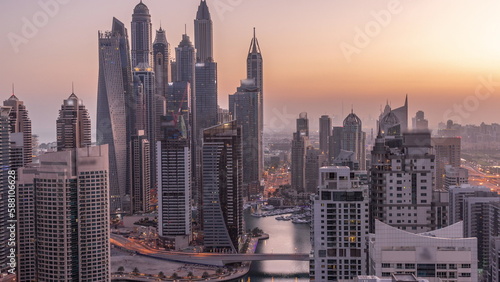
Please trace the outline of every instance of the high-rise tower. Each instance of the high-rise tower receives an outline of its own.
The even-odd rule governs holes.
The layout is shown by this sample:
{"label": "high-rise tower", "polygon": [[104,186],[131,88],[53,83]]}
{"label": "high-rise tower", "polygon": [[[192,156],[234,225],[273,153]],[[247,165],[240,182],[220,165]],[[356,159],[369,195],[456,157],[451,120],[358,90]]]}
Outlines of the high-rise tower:
{"label": "high-rise tower", "polygon": [[[0,239],[7,243],[10,236],[9,230],[7,229],[8,225],[9,215],[8,211],[9,207],[9,182],[12,182],[12,176],[9,172],[10,158],[10,142],[9,138],[10,132],[9,117],[11,109],[5,106],[1,106],[0,109],[0,206]],[[0,269],[6,272],[7,264],[10,259],[6,256],[10,255],[10,246],[6,243],[0,244]]]}
{"label": "high-rise tower", "polygon": [[155,74],[156,82],[156,94],[166,96],[167,87],[170,80],[171,71],[170,64],[171,57],[170,50],[170,45],[167,40],[166,35],[166,31],[160,27],[160,29],[156,31],[156,36],[155,40],[153,44],[153,66]]}
{"label": "high-rise tower", "polygon": [[253,38],[252,38],[247,58],[247,78],[251,78],[255,79],[257,86],[263,94],[264,91],[263,84],[263,60],[260,48],[258,41],[256,37],[255,28],[254,29]]}
{"label": "high-rise tower", "polygon": [[99,75],[97,109],[97,124],[96,137],[98,145],[105,144],[109,144],[109,187],[111,200],[110,203],[110,209],[113,213],[118,209],[123,210],[122,201],[127,201],[126,195],[128,191],[127,173],[129,170],[128,154],[129,138],[132,134],[132,127],[130,119],[134,99],[132,85],[133,86],[127,30],[122,22],[113,17],[113,22],[112,31],[103,32],[99,32]]}
{"label": "high-rise tower", "polygon": [[152,34],[152,29],[151,16],[148,8],[141,0],[140,3],[135,6],[132,16],[131,28],[132,56],[132,67],[136,67],[139,63],[146,63],[149,65],[151,65]]}
{"label": "high-rise tower", "polygon": [[[311,229],[311,239],[312,245],[310,265],[310,272],[311,280],[320,281],[352,281],[358,275],[367,274],[367,262],[366,258],[368,234],[368,223],[369,189],[366,172],[352,170],[348,167],[338,166],[330,166],[319,169],[319,179],[318,192],[311,198],[312,202],[313,215]],[[332,230],[343,230],[338,232]]]}
{"label": "high-rise tower", "polygon": [[40,166],[19,168],[18,193],[24,199],[18,203],[18,227],[19,235],[18,256],[21,260],[18,274],[21,281],[110,281],[110,245],[108,171],[108,146],[104,145],[44,154],[40,156]]}
{"label": "high-rise tower", "polygon": [[243,176],[243,183],[246,185],[259,185],[261,177],[262,179],[263,167],[262,132],[262,128],[260,128],[260,116],[261,109],[259,106],[260,93],[255,83],[254,79],[241,80],[241,86],[237,88],[237,92],[229,96],[229,111],[236,120],[237,124],[242,127],[243,153],[243,168],[245,172]]}
{"label": "high-rise tower", "polygon": [[227,252],[234,253],[239,251],[239,239],[243,232],[243,200],[241,188],[242,186],[242,149],[241,128],[237,125],[236,120],[228,123],[217,125],[204,130],[203,141],[203,214],[204,243],[205,249],[210,252]]}
{"label": "high-rise tower", "polygon": [[68,99],[64,100],[56,123],[57,127],[57,150],[59,151],[77,148],[80,148],[91,145],[91,122],[89,114],[83,103],[83,101],[77,97],[73,92]]}
{"label": "high-rise tower", "polygon": [[142,213],[150,212],[151,188],[151,147],[148,139],[143,130],[139,130],[131,137],[130,160],[131,164],[130,183],[131,210],[131,214]]}
{"label": "high-rise tower", "polygon": [[25,105],[23,101],[21,101],[12,93],[11,97],[3,102],[3,105],[11,108],[9,116],[10,128],[10,134],[22,134],[22,136],[19,136],[22,141],[22,160],[19,164],[21,166],[32,162],[32,134],[31,121],[28,115],[28,112]]}
{"label": "high-rise tower", "polygon": [[307,113],[303,111],[299,116],[297,120],[297,131],[293,135],[292,145],[291,162],[291,187],[299,192],[304,192],[306,184],[305,183],[305,172],[306,150],[309,145],[309,131]]}
{"label": "high-rise tower", "polygon": [[191,166],[191,159],[190,141],[184,131],[183,115],[170,114],[163,118],[162,127],[162,136],[157,144],[158,158],[158,233],[161,239],[168,245],[173,246],[173,249],[180,250],[188,246],[191,240],[191,232],[192,228],[191,219],[191,206],[190,204],[192,183]]}
{"label": "high-rise tower", "polygon": [[[155,88],[155,74],[150,66],[145,63],[140,63],[135,67],[133,69],[134,80],[140,79],[140,81],[138,89],[143,93],[143,102],[145,113],[143,116],[145,128],[145,135],[151,144],[155,144],[158,140],[157,137],[159,133],[159,117],[162,115],[156,111],[162,108],[162,106],[165,102],[165,96],[156,93]],[[152,188],[156,186],[156,147],[152,145],[150,152],[150,171],[151,175],[150,179]],[[138,134],[134,130],[133,135]]]}
{"label": "high-rise tower", "polygon": [[320,151],[325,154],[328,155],[329,149],[329,140],[332,133],[332,119],[327,115],[322,115],[320,119],[319,120],[319,131]]}
{"label": "high-rise tower", "polygon": [[354,152],[359,163],[360,170],[365,170],[366,166],[366,152],[365,146],[366,134],[362,130],[362,123],[360,118],[352,112],[344,119],[343,125],[341,149]]}
{"label": "high-rise tower", "polygon": [[253,33],[253,37],[251,41],[247,58],[247,79],[255,79],[256,84],[260,91],[261,95],[259,103],[262,110],[261,115],[261,122],[262,122],[261,126],[263,129],[264,116],[263,111],[264,107],[263,102],[264,98],[263,75],[263,60],[260,48],[258,41],[256,37],[255,29],[254,27]]}
{"label": "high-rise tower", "polygon": [[196,62],[202,62],[213,61],[213,25],[208,7],[206,1],[207,0],[201,0],[198,9],[194,22],[195,42],[195,47],[197,51]]}

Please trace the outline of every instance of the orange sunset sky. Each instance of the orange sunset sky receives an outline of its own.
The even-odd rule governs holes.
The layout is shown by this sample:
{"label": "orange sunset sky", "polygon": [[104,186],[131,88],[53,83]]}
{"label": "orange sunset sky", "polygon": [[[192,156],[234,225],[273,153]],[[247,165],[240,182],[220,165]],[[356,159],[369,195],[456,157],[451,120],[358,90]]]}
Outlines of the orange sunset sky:
{"label": "orange sunset sky", "polygon": [[[383,105],[389,100],[395,108],[403,104],[405,93],[409,94],[410,118],[419,110],[424,110],[432,128],[437,128],[437,123],[449,118],[458,122],[472,124],[500,122],[500,16],[500,1],[403,1],[271,0],[207,0],[214,25],[214,57],[218,63],[219,105],[227,108],[228,94],[234,93],[241,79],[246,78],[245,64],[253,26],[257,31],[257,35],[264,58],[265,120],[269,130],[273,128],[292,132],[297,115],[303,111],[308,112],[312,129],[316,130],[319,116],[323,114],[334,116],[334,124],[339,124],[351,109],[361,117],[367,132],[373,127]],[[113,15],[124,22],[130,31],[131,13],[138,1],[122,0],[41,0],[37,1],[1,1],[0,44],[1,48],[0,89],[5,100],[11,95],[11,85],[15,82],[16,94],[27,105],[33,125],[33,132],[40,135],[42,142],[55,141],[55,123],[62,100],[70,95],[72,81],[75,85],[75,94],[84,100],[95,125],[98,69],[97,30],[110,30]],[[179,43],[186,23],[188,35],[194,40],[193,23],[199,0],[144,0],[150,10],[154,29],[165,28],[172,52]],[[43,8],[43,3],[53,4],[50,16]],[[27,22],[34,25],[36,30],[26,34]]]}

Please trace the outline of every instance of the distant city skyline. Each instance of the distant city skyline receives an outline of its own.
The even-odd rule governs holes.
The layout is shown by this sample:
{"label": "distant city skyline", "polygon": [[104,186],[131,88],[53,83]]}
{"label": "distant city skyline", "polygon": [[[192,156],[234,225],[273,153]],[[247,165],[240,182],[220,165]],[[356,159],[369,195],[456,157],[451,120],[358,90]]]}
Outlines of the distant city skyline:
{"label": "distant city skyline", "polygon": [[[461,123],[497,122],[494,108],[500,100],[497,90],[500,80],[500,72],[497,67],[500,62],[500,41],[497,36],[500,22],[495,13],[500,5],[494,1],[457,5],[452,1],[428,2],[388,1],[368,3],[346,3],[338,1],[297,1],[292,4],[285,0],[267,1],[259,0],[247,1],[207,0],[214,26],[214,55],[218,63],[219,104],[226,109],[228,104],[227,94],[233,93],[246,71],[246,54],[255,26],[262,51],[266,56],[266,71],[265,75],[266,103],[264,119],[267,128],[293,132],[295,116],[306,110],[313,122],[324,113],[334,117],[332,125],[339,125],[353,106],[367,128],[374,127],[376,118],[387,99],[395,106],[402,104],[405,94],[409,93],[410,117],[420,110],[425,112],[430,128],[436,128],[437,123],[449,118]],[[15,82],[16,94],[25,103],[33,122],[33,133],[40,135],[40,142],[56,141],[55,123],[60,102],[70,92],[71,82],[75,83],[75,93],[83,100],[89,111],[94,129],[96,124],[96,107],[98,63],[96,34],[98,30],[108,30],[114,15],[131,31],[132,10],[139,1],[108,1],[104,3],[94,0],[82,2],[55,0],[45,0],[38,2],[1,2],[0,9],[6,11],[1,31],[0,45],[4,54],[4,67],[0,72],[0,94],[7,100],[11,94],[11,85]],[[166,30],[167,40],[173,46],[177,46],[186,26],[188,35],[194,39],[193,13],[200,1],[170,1],[144,1],[151,11],[153,33],[161,27]],[[318,123],[311,122],[311,131],[317,131]]]}

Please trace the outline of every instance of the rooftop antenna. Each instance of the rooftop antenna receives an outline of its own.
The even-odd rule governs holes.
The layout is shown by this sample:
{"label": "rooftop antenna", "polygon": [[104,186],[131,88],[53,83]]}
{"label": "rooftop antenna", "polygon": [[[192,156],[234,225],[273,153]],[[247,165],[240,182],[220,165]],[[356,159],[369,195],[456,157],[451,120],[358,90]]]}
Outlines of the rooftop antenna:
{"label": "rooftop antenna", "polygon": [[342,108],[341,106],[342,115],[342,119],[344,116],[344,107],[343,100],[342,98],[341,104]]}
{"label": "rooftop antenna", "polygon": [[185,33],[187,36],[187,24],[185,24]]}
{"label": "rooftop antenna", "polygon": [[12,96],[16,95],[15,94],[15,90],[14,83],[12,83]]}
{"label": "rooftop antenna", "polygon": [[74,82],[72,82],[72,94],[74,94]]}

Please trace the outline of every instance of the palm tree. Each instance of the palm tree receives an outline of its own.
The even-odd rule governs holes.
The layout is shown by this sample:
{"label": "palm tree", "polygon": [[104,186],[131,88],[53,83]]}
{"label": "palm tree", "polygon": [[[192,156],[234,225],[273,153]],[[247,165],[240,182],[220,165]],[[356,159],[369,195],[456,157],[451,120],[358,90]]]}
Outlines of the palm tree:
{"label": "palm tree", "polygon": [[139,271],[137,267],[135,267],[132,272],[133,275],[135,275],[139,274]]}
{"label": "palm tree", "polygon": [[117,272],[122,273],[124,272],[124,267],[122,266],[120,266],[117,271]]}
{"label": "palm tree", "polygon": [[202,278],[208,278],[209,277],[209,273],[205,271],[204,273],[203,271]]}
{"label": "palm tree", "polygon": [[171,277],[173,279],[178,279],[179,278],[178,274],[174,272]]}
{"label": "palm tree", "polygon": [[158,275],[159,278],[165,278],[165,277],[164,273],[160,271]]}

